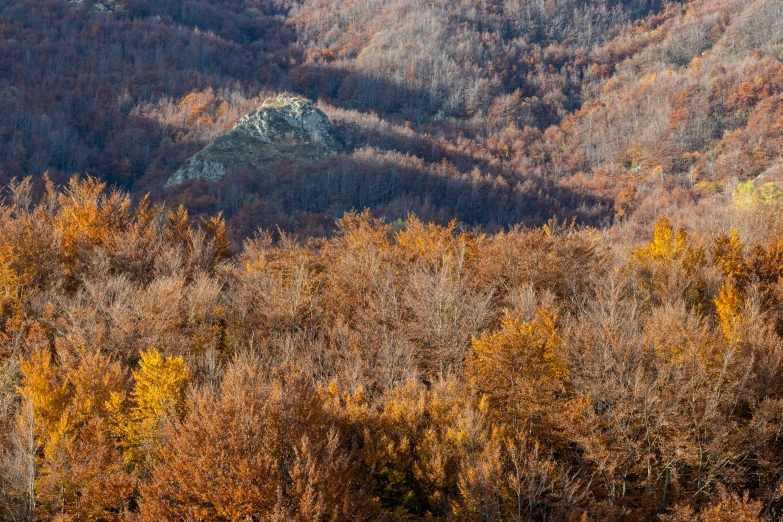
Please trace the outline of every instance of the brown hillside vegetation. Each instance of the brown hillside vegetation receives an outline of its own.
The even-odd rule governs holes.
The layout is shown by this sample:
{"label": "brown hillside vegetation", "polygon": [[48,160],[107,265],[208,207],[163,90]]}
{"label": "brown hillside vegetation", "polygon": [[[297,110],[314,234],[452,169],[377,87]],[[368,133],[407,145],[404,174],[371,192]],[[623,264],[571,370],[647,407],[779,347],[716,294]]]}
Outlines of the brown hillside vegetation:
{"label": "brown hillside vegetation", "polygon": [[412,215],[392,226],[365,213],[344,215],[333,238],[300,240],[283,233],[278,243],[261,230],[232,258],[222,218],[193,222],[185,211],[132,203],[124,193],[108,192],[96,179],[72,180],[61,192],[49,183],[41,204],[31,205],[31,181],[12,184],[0,221],[0,442],[0,508],[3,520],[641,520],[774,520],[783,510],[783,386],[783,223],[776,205],[746,187],[686,229],[660,218],[648,243],[626,247],[608,235],[551,221],[547,226],[484,234],[422,222]]}
{"label": "brown hillside vegetation", "polygon": [[[48,173],[63,184],[75,173],[88,174],[130,191],[135,198],[149,191],[153,200],[185,205],[192,214],[210,216],[222,211],[237,246],[259,226],[307,235],[329,235],[344,212],[367,207],[393,222],[413,211],[424,221],[445,225],[453,219],[494,232],[517,222],[540,227],[554,214],[597,227],[628,221],[647,229],[664,209],[684,209],[717,193],[731,195],[735,183],[762,175],[774,181],[782,176],[783,12],[779,0],[606,1],[461,0],[275,1],[194,0],[190,2],[130,0],[115,3],[112,13],[80,8],[61,0],[10,0],[0,7],[0,181]],[[215,184],[197,181],[173,191],[162,190],[166,180],[185,160],[270,95],[286,90],[319,102],[350,151],[344,156],[310,164],[285,164],[241,169]]]}

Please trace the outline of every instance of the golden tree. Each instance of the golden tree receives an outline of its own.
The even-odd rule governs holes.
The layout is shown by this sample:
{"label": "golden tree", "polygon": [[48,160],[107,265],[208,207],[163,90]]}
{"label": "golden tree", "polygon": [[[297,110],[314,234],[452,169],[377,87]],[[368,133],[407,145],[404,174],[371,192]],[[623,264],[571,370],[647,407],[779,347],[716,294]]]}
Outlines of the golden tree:
{"label": "golden tree", "polygon": [[48,348],[33,353],[20,367],[23,375],[21,394],[32,407],[34,427],[33,433],[40,451],[36,464],[38,471],[35,487],[39,516],[44,519],[58,514],[61,520],[77,520],[81,518],[96,518],[110,520],[119,518],[133,489],[132,477],[125,472],[124,465],[114,446],[105,422],[107,412],[104,406],[110,395],[121,387],[121,374],[119,366],[97,351],[84,350],[75,357],[63,355],[64,365],[55,366]]}
{"label": "golden tree", "polygon": [[163,357],[156,348],[142,352],[139,362],[139,369],[133,372],[135,384],[129,399],[125,400],[122,394],[114,392],[106,403],[113,432],[125,450],[126,462],[131,465],[145,464],[148,455],[157,439],[160,422],[168,415],[183,416],[187,408],[185,390],[190,378],[190,373],[182,358]]}
{"label": "golden tree", "polygon": [[655,226],[654,236],[652,241],[646,245],[635,249],[631,252],[628,266],[636,275],[634,282],[641,283],[641,288],[653,303],[670,303],[682,298],[691,306],[702,310],[705,306],[706,286],[699,269],[705,264],[703,249],[692,242],[684,229],[675,230],[666,217],[661,217]]}
{"label": "golden tree", "polygon": [[486,396],[493,407],[492,411],[500,420],[511,423],[515,429],[524,430],[540,429],[541,425],[533,420],[539,418],[549,410],[559,394],[563,393],[570,374],[560,357],[561,340],[556,329],[557,315],[552,311],[541,307],[535,320],[527,323],[505,311],[499,330],[474,339],[467,370],[470,385],[481,396]]}

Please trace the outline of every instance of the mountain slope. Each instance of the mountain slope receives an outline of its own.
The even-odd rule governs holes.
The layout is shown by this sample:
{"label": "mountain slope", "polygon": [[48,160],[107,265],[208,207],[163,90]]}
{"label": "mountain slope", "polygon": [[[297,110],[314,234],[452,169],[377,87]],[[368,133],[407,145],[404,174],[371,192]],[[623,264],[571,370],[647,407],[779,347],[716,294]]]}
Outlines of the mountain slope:
{"label": "mountain slope", "polygon": [[[195,213],[225,212],[238,238],[260,225],[307,232],[310,221],[318,231],[346,209],[368,207],[393,220],[412,210],[435,221],[457,220],[490,228],[516,223],[541,224],[554,214],[601,227],[623,222],[646,224],[665,209],[685,209],[731,192],[734,183],[774,170],[780,161],[781,7],[776,1],[603,2],[461,1],[279,2],[124,2],[111,13],[98,13],[51,0],[11,0],[2,9],[0,52],[0,173],[7,178],[47,172],[59,181],[76,172],[98,175],[133,192],[188,205]],[[194,181],[173,192],[164,190],[165,182],[190,158],[272,94],[291,91],[318,102],[347,148],[347,157],[319,162],[308,169],[256,167],[212,185]]]}

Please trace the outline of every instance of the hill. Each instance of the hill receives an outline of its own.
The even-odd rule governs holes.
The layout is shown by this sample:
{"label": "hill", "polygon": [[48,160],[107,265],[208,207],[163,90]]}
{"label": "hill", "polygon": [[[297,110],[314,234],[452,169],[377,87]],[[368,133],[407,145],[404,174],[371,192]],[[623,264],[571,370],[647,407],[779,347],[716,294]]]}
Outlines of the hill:
{"label": "hill", "polygon": [[[780,9],[776,1],[610,2],[490,2],[364,3],[283,2],[245,3],[199,1],[182,8],[176,3],[124,2],[109,14],[53,1],[14,0],[3,7],[0,169],[5,178],[48,173],[62,183],[73,173],[92,174],[139,195],[150,191],[154,199],[187,204],[196,214],[225,213],[237,239],[248,236],[258,224],[309,233],[326,233],[345,209],[369,207],[390,219],[403,218],[409,210],[443,223],[453,218],[492,229],[515,223],[541,224],[554,214],[587,224],[650,223],[662,209],[689,208],[720,193],[731,194],[733,184],[764,174],[774,181],[779,161]],[[287,90],[317,101],[350,151],[344,158],[300,169],[291,165],[246,172],[215,185],[199,183],[166,193],[164,183],[189,158],[273,94]]]}

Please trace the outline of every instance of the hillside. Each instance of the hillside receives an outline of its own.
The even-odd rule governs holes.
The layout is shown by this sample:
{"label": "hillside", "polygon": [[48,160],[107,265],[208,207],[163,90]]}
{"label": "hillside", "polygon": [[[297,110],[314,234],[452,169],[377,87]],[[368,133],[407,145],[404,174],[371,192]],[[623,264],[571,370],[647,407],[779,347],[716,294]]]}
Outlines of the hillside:
{"label": "hillside", "polygon": [[0,521],[550,521],[769,522],[783,518],[783,2],[779,0],[102,0],[3,0],[0,14]]}
{"label": "hillside", "polygon": [[[451,219],[492,229],[515,223],[541,224],[554,215],[604,227],[629,218],[648,225],[662,209],[688,208],[719,193],[731,193],[733,183],[766,173],[774,178],[779,161],[781,70],[781,8],[776,1],[614,2],[482,2],[349,2],[189,2],[186,9],[175,2],[124,2],[108,13],[55,1],[10,0],[2,9],[0,137],[0,172],[6,178],[45,173],[62,183],[75,173],[94,175],[136,194],[151,192],[154,199],[186,204],[196,214],[225,213],[237,239],[249,236],[258,224],[307,233],[320,233],[347,209],[368,207],[390,219],[403,218],[409,209],[443,224]],[[284,90],[318,101],[351,153],[318,165],[262,168],[228,177],[217,185],[198,183],[167,194],[163,185],[182,163],[261,104],[262,100]]]}

